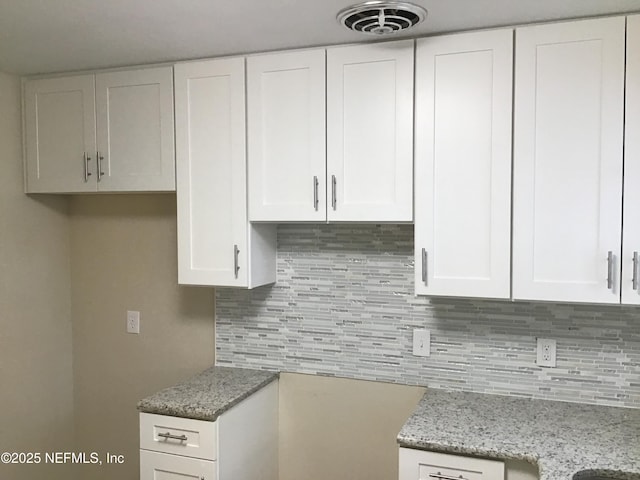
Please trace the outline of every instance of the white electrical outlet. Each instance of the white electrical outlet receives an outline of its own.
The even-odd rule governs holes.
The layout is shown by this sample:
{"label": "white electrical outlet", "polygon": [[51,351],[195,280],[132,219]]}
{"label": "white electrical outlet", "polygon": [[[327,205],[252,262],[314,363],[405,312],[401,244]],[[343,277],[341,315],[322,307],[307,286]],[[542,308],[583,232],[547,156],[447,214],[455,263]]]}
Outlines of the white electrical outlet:
{"label": "white electrical outlet", "polygon": [[537,338],[537,358],[536,362],[538,366],[552,367],[556,367],[556,340],[552,339],[547,339]]}
{"label": "white electrical outlet", "polygon": [[413,355],[425,357],[430,356],[430,331],[425,329],[413,329]]}
{"label": "white electrical outlet", "polygon": [[140,311],[127,311],[127,333],[140,334]]}

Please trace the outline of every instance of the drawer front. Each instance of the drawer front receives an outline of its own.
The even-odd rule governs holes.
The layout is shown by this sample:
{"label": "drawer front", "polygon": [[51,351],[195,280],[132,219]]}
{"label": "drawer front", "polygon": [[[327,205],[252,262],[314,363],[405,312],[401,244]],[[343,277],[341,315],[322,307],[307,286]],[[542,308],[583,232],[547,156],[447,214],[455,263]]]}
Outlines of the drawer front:
{"label": "drawer front", "polygon": [[505,470],[504,463],[497,460],[489,460],[463,456],[438,453],[404,448],[400,448],[400,471],[399,480],[505,480]]}
{"label": "drawer front", "polygon": [[184,457],[176,455],[140,450],[140,480],[216,480],[217,475],[216,470],[216,462],[212,461]]}
{"label": "drawer front", "polygon": [[140,413],[140,448],[153,451],[173,454],[209,460],[217,460],[217,422],[212,422],[152,414]]}

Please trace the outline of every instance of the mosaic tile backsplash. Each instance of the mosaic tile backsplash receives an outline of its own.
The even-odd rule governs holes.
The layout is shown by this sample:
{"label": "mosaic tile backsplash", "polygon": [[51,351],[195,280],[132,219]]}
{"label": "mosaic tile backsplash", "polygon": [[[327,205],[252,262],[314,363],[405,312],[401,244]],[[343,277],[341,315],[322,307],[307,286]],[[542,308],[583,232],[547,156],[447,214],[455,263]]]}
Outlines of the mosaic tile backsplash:
{"label": "mosaic tile backsplash", "polygon": [[[216,364],[221,365],[309,373],[450,389],[640,408],[640,307],[632,307],[417,297],[413,294],[413,225],[279,225],[278,230],[277,284],[248,291],[237,289],[216,289]],[[543,368],[535,365],[536,337],[557,339],[557,368]],[[413,328],[431,329],[431,357],[416,357],[411,354]]]}

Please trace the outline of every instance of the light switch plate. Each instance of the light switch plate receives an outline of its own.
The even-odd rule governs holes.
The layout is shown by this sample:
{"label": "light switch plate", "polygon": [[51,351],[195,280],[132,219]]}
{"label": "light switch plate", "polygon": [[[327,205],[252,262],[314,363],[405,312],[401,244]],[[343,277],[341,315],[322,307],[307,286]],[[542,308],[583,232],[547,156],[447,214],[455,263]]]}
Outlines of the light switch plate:
{"label": "light switch plate", "polygon": [[424,329],[413,329],[413,355],[425,357],[430,356],[430,330]]}

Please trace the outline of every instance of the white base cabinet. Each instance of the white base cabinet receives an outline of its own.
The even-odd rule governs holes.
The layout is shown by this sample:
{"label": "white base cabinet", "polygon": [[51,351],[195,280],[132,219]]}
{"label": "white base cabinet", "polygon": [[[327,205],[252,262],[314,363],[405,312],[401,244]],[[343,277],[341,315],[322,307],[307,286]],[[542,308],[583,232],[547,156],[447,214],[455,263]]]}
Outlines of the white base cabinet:
{"label": "white base cabinet", "polygon": [[214,422],[143,413],[140,414],[140,480],[190,479],[203,480],[278,480],[278,381],[274,381],[224,413]]}
{"label": "white base cabinet", "polygon": [[512,65],[513,31],[506,29],[426,38],[417,40],[416,61],[415,255],[415,294],[475,297],[510,298],[511,178]]}
{"label": "white base cabinet", "polygon": [[168,455],[152,451],[140,450],[140,480],[186,480],[190,479],[199,480],[216,480],[217,476],[216,462],[173,455]]}
{"label": "white base cabinet", "polygon": [[148,191],[175,191],[173,84],[173,74],[171,66],[51,78],[29,79],[24,82],[25,168],[27,193],[137,192]]}
{"label": "white base cabinet", "polygon": [[477,480],[505,480],[505,465],[503,461],[482,459],[457,455],[446,454],[407,448],[399,448],[399,480],[450,480],[454,479]]}

